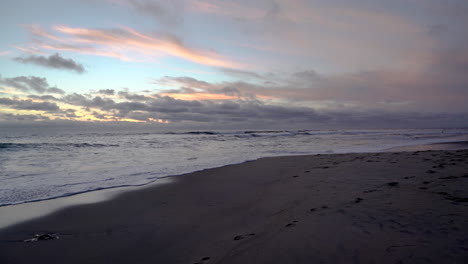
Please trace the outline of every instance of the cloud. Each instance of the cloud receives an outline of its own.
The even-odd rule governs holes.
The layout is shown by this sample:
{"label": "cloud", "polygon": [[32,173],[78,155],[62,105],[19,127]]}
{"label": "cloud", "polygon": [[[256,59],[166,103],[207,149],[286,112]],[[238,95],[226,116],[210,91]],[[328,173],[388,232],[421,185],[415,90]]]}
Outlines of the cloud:
{"label": "cloud", "polygon": [[181,99],[190,100],[191,97],[195,100],[206,93],[214,95],[221,94],[233,96],[237,98],[219,97],[217,99],[257,98],[257,99],[278,101],[288,104],[293,103],[311,107],[330,110],[337,109],[384,109],[392,111],[435,112],[468,112],[468,106],[465,102],[468,95],[466,70],[468,66],[468,48],[461,47],[454,49],[434,52],[428,59],[426,68],[422,71],[375,70],[335,74],[320,74],[312,70],[302,71],[291,74],[275,75],[269,76],[268,82],[263,83],[243,81],[206,82],[190,77],[165,77],[155,81],[156,84],[175,87],[175,89],[160,91],[165,94]]}
{"label": "cloud", "polygon": [[[148,122],[155,120],[162,120],[177,125],[185,126],[193,125],[211,127],[224,127],[228,128],[243,127],[297,128],[301,127],[314,128],[391,128],[414,127],[453,127],[461,125],[468,125],[467,113],[429,113],[406,111],[392,111],[375,108],[371,111],[350,108],[338,109],[317,110],[311,107],[274,104],[262,102],[258,100],[246,100],[242,99],[230,100],[181,100],[166,96],[145,97],[144,101],[137,99],[120,102],[99,97],[89,97],[77,94],[64,97],[63,101],[73,105],[85,107],[97,118],[105,120],[136,120]],[[103,110],[109,114],[103,114]]]}
{"label": "cloud", "polygon": [[113,95],[115,94],[115,90],[111,89],[102,89],[98,91],[98,93],[106,95]]}
{"label": "cloud", "polygon": [[297,72],[293,74],[294,77],[307,80],[317,80],[315,79],[319,78],[319,74],[316,71],[312,70],[306,70],[308,71]]}
{"label": "cloud", "polygon": [[262,79],[263,77],[257,73],[252,71],[248,71],[235,69],[227,68],[221,68],[220,71],[229,75],[240,78],[258,79]]}
{"label": "cloud", "polygon": [[118,94],[119,96],[131,101],[144,101],[151,100],[152,98],[147,96],[135,94],[130,93],[126,91],[119,91]]}
{"label": "cloud", "polygon": [[109,110],[113,108],[115,104],[115,102],[111,99],[107,98],[103,98],[99,96],[93,97],[88,97],[77,93],[73,93],[62,97],[61,101],[68,104],[86,107],[87,108],[99,108],[105,110]]}
{"label": "cloud", "polygon": [[38,114],[36,115],[24,115],[18,114],[4,113],[0,113],[0,120],[9,121],[47,121],[51,119],[49,117]]}
{"label": "cloud", "polygon": [[0,98],[0,104],[2,105],[6,105],[14,109],[23,110],[33,110],[40,111],[55,112],[60,110],[60,108],[56,105],[58,104],[47,102],[34,102],[31,100],[14,100],[7,98]]}
{"label": "cloud", "polygon": [[46,101],[59,101],[59,99],[51,95],[40,95],[42,96],[34,95],[28,95],[27,97],[31,99],[36,99]]}
{"label": "cloud", "polygon": [[10,78],[2,78],[0,75],[0,84],[12,87],[22,91],[28,91],[32,90],[38,93],[46,93],[65,94],[64,91],[56,87],[50,87],[46,79],[41,77],[31,76],[21,76]]}
{"label": "cloud", "polygon": [[137,11],[142,14],[150,16],[154,18],[160,23],[165,26],[173,27],[181,24],[183,20],[183,17],[180,10],[183,10],[184,6],[180,1],[161,1],[135,0],[129,0],[128,3]]}
{"label": "cloud", "polygon": [[80,64],[71,59],[63,58],[60,54],[56,53],[47,57],[32,55],[24,58],[22,57],[16,57],[12,60],[22,63],[29,64],[34,64],[42,66],[49,68],[57,69],[61,69],[74,71],[78,73],[82,73],[85,71],[84,66]]}
{"label": "cloud", "polygon": [[230,101],[222,102],[200,101],[191,101],[175,99],[168,96],[164,96],[145,102],[123,102],[119,103],[93,99],[87,101],[84,105],[96,107],[102,110],[116,110],[116,115],[120,118],[134,118],[138,115],[138,120],[150,121],[150,119],[162,119],[171,122],[181,122],[186,121],[214,123],[223,122],[227,120],[250,121],[252,122],[265,121],[271,122],[280,120],[288,122],[293,120],[303,122],[314,120],[318,121],[327,119],[327,117],[321,115],[309,108],[275,106],[262,104],[255,101]]}
{"label": "cloud", "polygon": [[[275,94],[275,96],[290,96],[285,89],[278,87],[273,91],[264,87],[243,82],[218,84],[200,81],[194,78],[182,77],[164,77],[165,82],[181,81],[185,86],[194,85],[195,95],[202,94],[210,94],[231,93],[237,95],[223,99],[211,98],[196,99],[192,98],[185,100],[167,96],[163,92],[155,94],[140,94],[124,91],[114,92],[115,97],[111,99],[97,95],[73,93],[65,95],[60,98],[49,95],[28,95],[29,99],[7,98],[0,98],[0,104],[15,110],[27,110],[46,111],[51,119],[58,120],[88,120],[115,121],[124,120],[150,122],[168,122],[176,126],[194,126],[210,128],[218,127],[231,128],[243,127],[248,128],[316,128],[320,129],[331,128],[391,128],[414,127],[451,127],[468,125],[468,111],[448,113],[441,111],[413,111],[399,105],[399,101],[393,102],[389,100],[387,103],[395,107],[386,109],[377,103],[366,107],[349,105],[344,102],[335,101],[331,107],[320,108],[310,105],[298,103],[294,105],[283,101],[260,99],[262,91]],[[354,74],[351,78],[345,77],[341,80],[332,80],[344,83],[349,80],[361,78],[379,82],[385,78],[373,73]],[[10,121],[15,119],[28,120],[27,116],[3,115],[0,119]],[[304,92],[301,96],[295,95],[300,101],[308,94]],[[35,117],[31,113],[30,120],[40,120],[40,116]],[[246,96],[247,92],[254,95],[250,97]]]}
{"label": "cloud", "polygon": [[41,40],[30,44],[35,48],[66,51],[73,51],[85,54],[90,54],[100,56],[106,56],[128,61],[142,61],[168,55],[177,57],[200,64],[209,66],[235,68],[240,67],[239,64],[214,52],[192,48],[183,43],[178,37],[170,34],[161,34],[160,36],[144,34],[129,27],[124,27],[113,29],[99,29],[77,28],[60,25],[53,26],[54,33],[47,32],[35,24],[29,27],[30,33]]}
{"label": "cloud", "polygon": [[395,8],[387,8],[375,1],[339,1],[339,3],[323,0],[310,1],[298,0],[250,1],[225,1],[193,0],[189,1],[195,11],[206,15],[213,24],[221,21],[226,25],[223,34],[243,48],[256,49],[258,54],[247,53],[250,61],[269,70],[287,66],[296,67],[301,64],[312,66],[318,65],[328,71],[350,71],[380,69],[392,67],[407,67],[411,62],[415,52],[429,52],[434,43],[427,33],[425,17],[419,16],[416,10],[425,10],[427,6],[426,1],[393,1]]}

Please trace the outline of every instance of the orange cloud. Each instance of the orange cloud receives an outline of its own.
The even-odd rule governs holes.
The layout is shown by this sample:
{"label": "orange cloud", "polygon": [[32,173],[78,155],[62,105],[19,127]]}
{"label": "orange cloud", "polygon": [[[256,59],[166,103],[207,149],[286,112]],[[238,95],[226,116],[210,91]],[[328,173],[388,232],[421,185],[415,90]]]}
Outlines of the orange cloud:
{"label": "orange cloud", "polygon": [[[33,43],[33,47],[27,49],[32,49],[37,48],[76,52],[117,58],[121,60],[131,61],[146,60],[148,57],[152,59],[166,55],[182,58],[197,63],[210,66],[234,68],[239,68],[241,65],[216,53],[192,48],[188,47],[175,37],[159,37],[143,34],[129,27],[123,27],[116,29],[93,29],[69,27],[64,25],[57,25],[53,27],[55,34],[46,31],[35,25],[29,26],[29,31],[36,36],[44,39],[37,43]],[[27,48],[17,47],[21,50]]]}
{"label": "orange cloud", "polygon": [[4,94],[21,95],[27,95],[27,93],[19,91],[15,88],[11,87],[0,86],[0,87],[4,89],[0,90],[0,93]]}

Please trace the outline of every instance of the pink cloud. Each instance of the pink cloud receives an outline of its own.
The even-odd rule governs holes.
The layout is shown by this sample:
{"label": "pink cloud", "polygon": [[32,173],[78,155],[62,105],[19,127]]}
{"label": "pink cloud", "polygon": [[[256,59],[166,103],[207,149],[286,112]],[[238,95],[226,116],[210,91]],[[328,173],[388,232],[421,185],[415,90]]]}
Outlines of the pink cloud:
{"label": "pink cloud", "polygon": [[11,51],[0,51],[0,56],[3,56],[11,54]]}
{"label": "pink cloud", "polygon": [[48,32],[36,25],[33,25],[28,28],[32,34],[40,39],[35,41],[30,49],[36,49],[38,48],[65,51],[70,51],[101,56],[113,57],[121,60],[134,61],[153,59],[164,56],[173,56],[181,58],[197,63],[210,66],[236,68],[242,66],[237,63],[216,53],[192,48],[185,45],[175,37],[159,37],[145,34],[129,27],[123,27],[116,29],[93,29],[70,27],[63,25],[57,25],[53,27],[53,33]]}
{"label": "pink cloud", "polygon": [[36,54],[36,55],[39,54],[46,54],[46,52],[42,51],[39,49],[35,47],[22,47],[18,45],[17,45],[13,47],[25,53]]}

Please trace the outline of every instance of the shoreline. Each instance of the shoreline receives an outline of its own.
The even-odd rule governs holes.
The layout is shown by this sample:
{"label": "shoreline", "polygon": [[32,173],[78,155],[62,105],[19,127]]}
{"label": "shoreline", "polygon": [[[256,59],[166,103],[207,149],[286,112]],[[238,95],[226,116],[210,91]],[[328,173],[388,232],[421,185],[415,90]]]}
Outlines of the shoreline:
{"label": "shoreline", "polygon": [[440,142],[427,144],[407,145],[407,146],[394,147],[386,149],[384,152],[403,152],[420,151],[441,150],[457,150],[468,149],[468,141],[448,141],[444,142]]}
{"label": "shoreline", "polygon": [[[132,261],[140,263],[207,263],[211,261],[221,263],[309,263],[314,261],[347,263],[355,261],[362,262],[394,263],[399,260],[421,262],[426,258],[435,262],[466,261],[468,257],[468,224],[464,221],[468,216],[468,173],[468,150],[456,151],[386,152],[273,157],[190,173],[180,177],[174,183],[121,193],[117,197],[97,203],[67,207],[48,216],[0,230],[0,260],[22,263],[33,261],[59,261],[71,263],[87,263],[92,259],[100,262],[127,263]],[[61,239],[30,243],[20,242],[39,232],[57,233]]]}
{"label": "shoreline", "polygon": [[434,143],[410,145],[390,148],[374,152],[360,152],[321,154],[292,155],[280,156],[262,157],[257,159],[244,161],[239,163],[229,164],[217,167],[207,168],[191,172],[161,177],[161,178],[151,182],[139,185],[119,186],[88,191],[62,196],[54,197],[33,201],[29,201],[16,204],[4,205],[0,206],[0,215],[7,215],[7,217],[0,218],[0,231],[13,225],[48,215],[71,206],[83,205],[97,203],[112,199],[123,193],[128,192],[137,191],[143,189],[175,182],[180,177],[195,173],[201,172],[208,170],[221,168],[226,166],[239,165],[250,162],[257,161],[261,159],[268,158],[295,157],[307,156],[326,155],[361,154],[381,153],[392,152],[407,152],[457,150],[461,150],[468,149],[468,141],[447,141]]}

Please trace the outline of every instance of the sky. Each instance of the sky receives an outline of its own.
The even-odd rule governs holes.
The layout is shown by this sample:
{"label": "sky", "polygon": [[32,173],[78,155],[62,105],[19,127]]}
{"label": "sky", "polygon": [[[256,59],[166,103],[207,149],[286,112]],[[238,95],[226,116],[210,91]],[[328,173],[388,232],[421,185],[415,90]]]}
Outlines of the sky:
{"label": "sky", "polygon": [[313,129],[334,128],[417,128],[468,127],[468,1],[462,0],[260,0],[256,1],[240,0],[41,0],[1,0],[0,8],[0,124],[55,124],[59,123],[142,124],[165,128],[178,127],[223,128],[303,128]]}

